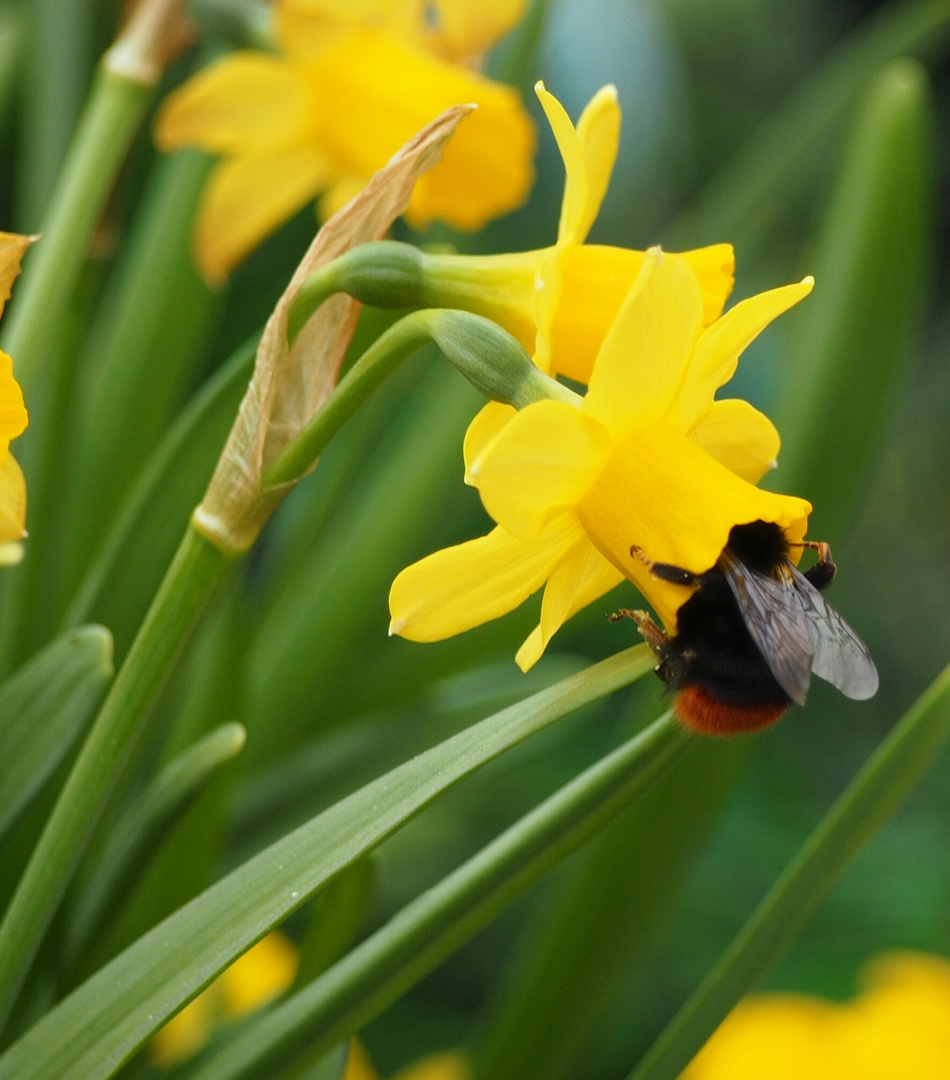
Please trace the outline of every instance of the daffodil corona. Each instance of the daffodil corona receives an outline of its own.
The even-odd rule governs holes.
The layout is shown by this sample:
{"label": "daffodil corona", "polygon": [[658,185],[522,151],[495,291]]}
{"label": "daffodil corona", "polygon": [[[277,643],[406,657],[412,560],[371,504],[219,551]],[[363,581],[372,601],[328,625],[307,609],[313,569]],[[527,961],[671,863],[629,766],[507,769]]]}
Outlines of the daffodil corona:
{"label": "daffodil corona", "polygon": [[419,183],[405,216],[418,227],[437,219],[470,231],[522,204],[533,182],[534,127],[516,91],[481,75],[468,64],[520,19],[525,4],[516,1],[495,6],[471,2],[422,5],[411,0],[342,4],[321,0],[283,0],[276,13],[280,54],[241,50],[213,63],[168,97],[157,119],[156,140],[164,151],[193,145],[223,156],[204,191],[196,233],[196,257],[202,271],[210,281],[222,281],[252,249],[310,199],[320,194],[320,217],[327,218],[361,189],[401,145],[444,109],[465,102],[479,105],[446,149],[441,163]]}
{"label": "daffodil corona", "polygon": [[627,578],[648,598],[669,631],[675,632],[678,610],[694,589],[657,578],[631,549],[640,549],[647,559],[701,574],[716,565],[735,526],[760,521],[776,524],[791,545],[803,539],[811,506],[805,499],[763,491],[754,485],[776,462],[780,439],[769,419],[741,399],[715,400],[714,395],[733,375],[740,353],[773,319],[811,292],[812,279],[751,297],[705,328],[703,290],[693,269],[685,258],[653,249],[647,255],[596,357],[587,394],[574,405],[558,401],[539,401],[520,410],[490,403],[468,429],[464,450],[468,481],[475,485],[497,528],[485,537],[433,554],[401,572],[390,591],[391,631],[418,642],[449,637],[508,612],[545,584],[540,623],[518,651],[517,662],[526,671],[539,659],[555,631],[572,615]]}

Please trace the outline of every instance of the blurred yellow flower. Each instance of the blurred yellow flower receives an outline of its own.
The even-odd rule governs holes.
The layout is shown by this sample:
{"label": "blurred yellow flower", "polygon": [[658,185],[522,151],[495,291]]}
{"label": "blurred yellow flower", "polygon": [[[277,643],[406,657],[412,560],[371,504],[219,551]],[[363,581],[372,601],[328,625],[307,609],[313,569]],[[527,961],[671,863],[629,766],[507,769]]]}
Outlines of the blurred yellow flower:
{"label": "blurred yellow flower", "polygon": [[[26,503],[26,485],[22,470],[9,450],[10,442],[27,428],[28,416],[20,387],[14,376],[12,359],[0,350],[0,566],[16,563],[22,558],[23,549],[20,541],[25,537]],[[0,315],[9,297],[13,282],[18,275],[23,254],[35,238],[16,234],[0,233]]]}
{"label": "blurred yellow flower", "polygon": [[436,5],[406,0],[286,0],[276,9],[280,55],[241,50],[211,64],[166,98],[156,121],[156,142],[165,151],[193,145],[223,156],[203,193],[196,230],[196,260],[209,281],[220,281],[261,241],[315,195],[320,195],[320,215],[325,219],[357,193],[400,146],[448,106],[474,101],[478,106],[447,147],[440,164],[420,180],[405,216],[417,228],[437,219],[470,231],[523,203],[533,182],[534,126],[515,90],[487,78],[456,60],[484,49],[521,17],[524,3],[502,3],[497,10],[473,0],[444,0]]}
{"label": "blurred yellow flower", "polygon": [[629,550],[635,543],[651,559],[702,573],[716,564],[733,526],[759,520],[777,523],[793,543],[804,536],[811,507],[804,499],[765,492],[754,485],[775,462],[780,440],[772,423],[744,400],[714,400],[715,392],[733,376],[740,354],[765,326],[811,291],[812,279],[751,297],[703,329],[703,290],[685,258],[651,248],[599,350],[586,396],[571,404],[547,399],[518,410],[497,404],[481,411],[468,430],[464,446],[467,474],[498,527],[487,536],[433,554],[399,573],[390,591],[391,632],[420,642],[444,639],[509,612],[546,582],[540,622],[515,657],[524,671],[534,665],[563,621],[628,577],[638,587],[673,633],[677,611],[693,590],[656,579]]}
{"label": "blurred yellow flower", "polygon": [[865,991],[851,1001],[840,1004],[802,995],[772,994],[750,997],[737,1006],[682,1075],[682,1080],[866,1080],[945,1080],[950,1076],[950,962],[940,957],[911,953],[894,953],[875,958],[864,974]]}
{"label": "blurred yellow flower", "polygon": [[160,1030],[152,1040],[150,1048],[152,1060],[158,1065],[168,1066],[187,1059],[203,1047],[219,1022],[239,1019],[259,1009],[286,991],[293,983],[298,968],[298,955],[295,947],[280,931],[274,931],[252,947]]}
{"label": "blurred yellow flower", "polygon": [[[466,1059],[461,1055],[452,1051],[431,1055],[417,1061],[398,1073],[392,1080],[467,1080],[470,1071]],[[381,1080],[373,1067],[366,1052],[358,1040],[352,1038],[346,1067],[342,1080]]]}
{"label": "blurred yellow flower", "polygon": [[[442,275],[464,300],[459,304],[497,321],[522,342],[543,372],[564,375],[586,385],[601,343],[642,266],[643,251],[584,243],[607,192],[619,145],[621,114],[614,85],[604,86],[586,106],[575,129],[563,107],[539,82],[535,88],[563,158],[566,176],[556,242],[552,247],[525,252],[483,256],[433,256],[428,259],[436,275]],[[702,323],[708,325],[718,318],[733,287],[734,251],[728,243],[682,253],[700,281],[703,303]]]}

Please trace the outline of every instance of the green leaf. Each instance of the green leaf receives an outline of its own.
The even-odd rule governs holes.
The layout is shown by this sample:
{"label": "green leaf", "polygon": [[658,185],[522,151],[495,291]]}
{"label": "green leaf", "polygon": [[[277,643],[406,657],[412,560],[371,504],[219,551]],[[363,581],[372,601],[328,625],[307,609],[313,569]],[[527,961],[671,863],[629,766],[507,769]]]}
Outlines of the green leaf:
{"label": "green leaf", "polygon": [[690,739],[685,730],[666,715],[571,781],[447,877],[402,909],[382,928],[350,952],[328,972],[252,1024],[201,1069],[192,1080],[249,1080],[270,1075],[302,1055],[317,1055],[369,1021],[448,956],[537,881],[554,865],[603,827],[657,778]]}
{"label": "green leaf", "polygon": [[106,920],[116,917],[163,839],[181,819],[213,776],[239,753],[245,742],[245,730],[239,723],[229,723],[221,726],[180,754],[158,774],[142,794],[126,811],[100,853],[91,879],[84,886],[66,935],[67,963],[73,963]]}
{"label": "green leaf", "polygon": [[90,330],[79,364],[79,378],[71,408],[75,432],[67,514],[69,538],[60,555],[69,565],[69,585],[73,587],[85,562],[159,440],[186,393],[195,383],[195,366],[207,345],[221,304],[221,295],[210,291],[194,269],[191,250],[196,205],[210,170],[211,158],[196,151],[186,151],[156,162],[131,232]]}
{"label": "green leaf", "polygon": [[935,54],[950,36],[950,3],[946,0],[914,0],[886,6],[864,21],[849,39],[775,110],[702,191],[693,205],[677,218],[668,241],[671,247],[742,239],[758,241],[772,219],[774,208],[792,197],[801,186],[803,176],[813,175],[814,163],[844,121],[869,82],[884,64],[904,54]]}
{"label": "green leaf", "polygon": [[112,675],[112,640],[104,627],[88,626],[69,632],[51,644],[0,686],[0,836],[37,793],[78,741],[101,699]]}
{"label": "green leaf", "polygon": [[513,968],[476,1055],[474,1077],[495,1080],[518,1080],[529,1075],[547,1080],[583,1073],[583,1049],[615,1003],[621,978],[631,980],[648,957],[674,904],[688,869],[716,821],[718,812],[733,783],[747,743],[741,740],[694,742],[645,797],[624,812],[591,844],[583,859],[572,867],[554,897],[527,918],[523,938],[513,949]]}
{"label": "green leaf", "polygon": [[887,819],[934,761],[950,734],[950,670],[949,666],[902,718],[816,828],[711,971],[632,1072],[628,1080],[675,1080],[747,990],[751,989],[796,938],[852,857]]}
{"label": "green leaf", "polygon": [[257,334],[234,353],[193,398],[157,446],[108,531],[75,594],[64,619],[66,627],[87,620],[93,612],[114,630],[119,657],[125,652],[170,561],[193,508],[206,487],[253,368]]}
{"label": "green leaf", "polygon": [[297,987],[303,986],[319,975],[343,954],[361,928],[368,914],[375,895],[379,876],[376,864],[371,856],[359,860],[331,881],[315,900],[306,932],[300,947],[300,960],[295,983]]}
{"label": "green leaf", "polygon": [[241,954],[315,894],[328,881],[365,854],[459,780],[562,717],[630,683],[653,669],[655,661],[647,646],[639,646],[612,657],[473,726],[402,765],[338,803],[233,872],[146,935],[54,1008],[0,1058],[0,1076],[28,1080],[101,1080],[112,1075],[168,1019]]}
{"label": "green leaf", "polygon": [[843,536],[856,513],[871,461],[880,444],[900,376],[914,354],[910,344],[920,316],[930,250],[929,235],[933,181],[933,117],[926,73],[916,61],[899,60],[886,67],[875,79],[861,105],[851,133],[820,237],[815,264],[816,289],[800,309],[800,331],[786,362],[792,377],[778,426],[784,438],[779,482],[805,492],[816,507],[810,532],[831,539]]}

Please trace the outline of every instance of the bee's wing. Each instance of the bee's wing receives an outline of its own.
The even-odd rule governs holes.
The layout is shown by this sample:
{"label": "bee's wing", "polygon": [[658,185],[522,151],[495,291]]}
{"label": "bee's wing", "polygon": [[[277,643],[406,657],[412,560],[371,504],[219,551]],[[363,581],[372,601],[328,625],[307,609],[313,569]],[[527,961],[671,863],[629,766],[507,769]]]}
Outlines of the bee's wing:
{"label": "bee's wing", "polygon": [[726,550],[718,563],[736,599],[750,636],[781,687],[796,704],[804,704],[815,656],[815,643],[809,617],[792,575],[786,572],[777,577],[766,576],[750,569]]}
{"label": "bee's wing", "polygon": [[831,683],[850,699],[862,700],[872,697],[878,689],[879,679],[875,665],[866,646],[835,609],[830,606],[818,590],[796,568],[789,566],[796,591],[811,627],[814,656],[811,669],[818,676]]}

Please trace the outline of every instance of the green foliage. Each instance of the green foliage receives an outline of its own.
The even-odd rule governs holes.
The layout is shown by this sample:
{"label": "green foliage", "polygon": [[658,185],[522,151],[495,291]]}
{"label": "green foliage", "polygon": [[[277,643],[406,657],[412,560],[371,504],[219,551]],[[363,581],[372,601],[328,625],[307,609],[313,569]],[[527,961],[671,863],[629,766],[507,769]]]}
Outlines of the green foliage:
{"label": "green foliage", "polygon": [[855,516],[870,467],[883,440],[893,396],[913,355],[910,346],[923,306],[930,247],[933,138],[930,94],[925,71],[913,61],[899,60],[886,67],[874,81],[860,107],[819,238],[813,273],[820,285],[805,315],[788,362],[794,374],[778,424],[787,442],[781,466],[809,496],[816,508],[813,525],[816,534],[831,538],[847,535],[847,526]]}
{"label": "green foliage", "polygon": [[652,668],[652,653],[640,645],[588,669],[473,726],[372,782],[265,850],[168,919],[88,980],[0,1057],[0,1077],[108,1077],[176,1011],[257,940],[312,897],[319,888],[366,853],[438,795],[470,773],[567,714],[630,683]]}
{"label": "green foliage", "polygon": [[103,627],[87,626],[69,632],[47,647],[0,686],[0,761],[4,762],[0,776],[0,836],[8,829],[78,742],[92,717],[112,676],[112,644],[110,634]]}
{"label": "green foliage", "polygon": [[[160,158],[144,122],[154,89],[93,64],[114,34],[116,5],[34,0],[0,5],[0,141],[18,157],[0,156],[0,224],[43,230],[12,297],[3,340],[26,392],[32,426],[13,448],[28,475],[31,532],[24,566],[0,569],[0,895],[14,894],[0,928],[0,1078],[341,1080],[351,1035],[360,1032],[384,1077],[433,1049],[469,1045],[475,1080],[612,1080],[673,1080],[733,1005],[792,949],[772,985],[842,995],[868,950],[900,945],[946,953],[950,881],[940,858],[947,822],[947,672],[907,711],[950,652],[945,606],[948,449],[946,267],[933,257],[946,237],[946,64],[950,11],[948,0],[902,0],[865,16],[842,6],[742,0],[628,6],[615,26],[606,5],[532,3],[523,24],[486,61],[486,70],[525,91],[541,76],[575,116],[601,82],[617,80],[626,126],[624,153],[656,170],[631,199],[607,201],[596,238],[652,244],[656,227],[675,249],[729,240],[738,246],[736,298],[813,272],[816,291],[789,319],[786,340],[767,330],[741,363],[738,392],[776,417],[783,443],[775,485],[814,502],[810,533],[834,543],[842,570],[835,601],[870,641],[883,675],[880,699],[855,710],[820,691],[768,738],[710,744],[662,718],[646,685],[623,697],[612,693],[650,671],[655,658],[600,613],[630,602],[629,585],[568,622],[556,639],[563,649],[523,677],[510,656],[537,619],[537,603],[450,641],[422,646],[386,637],[388,588],[399,569],[428,552],[485,533],[486,515],[462,482],[461,437],[483,400],[444,360],[460,353],[458,335],[412,359],[401,335],[425,318],[364,308],[342,370],[346,373],[277,478],[302,477],[238,567],[188,528],[247,386],[261,329],[315,231],[309,207],[260,247],[220,290],[202,283],[192,264],[192,224],[212,162],[197,151]],[[254,1017],[218,1023],[198,1057],[167,1069],[148,1059],[149,1037],[254,943],[279,925],[298,949],[301,967],[286,996]],[[543,128],[537,192],[525,207],[472,238],[393,227],[400,251],[517,251],[554,241],[562,169]],[[225,47],[274,47],[272,9],[254,0],[194,0],[201,42],[166,68],[161,95]],[[631,98],[631,33],[650,88]],[[931,765],[936,777],[907,813],[894,810]],[[884,556],[872,526],[884,520],[903,547]],[[886,821],[884,832],[838,889],[841,871]],[[392,300],[389,276],[363,301]],[[326,296],[317,272],[308,309]]]}

